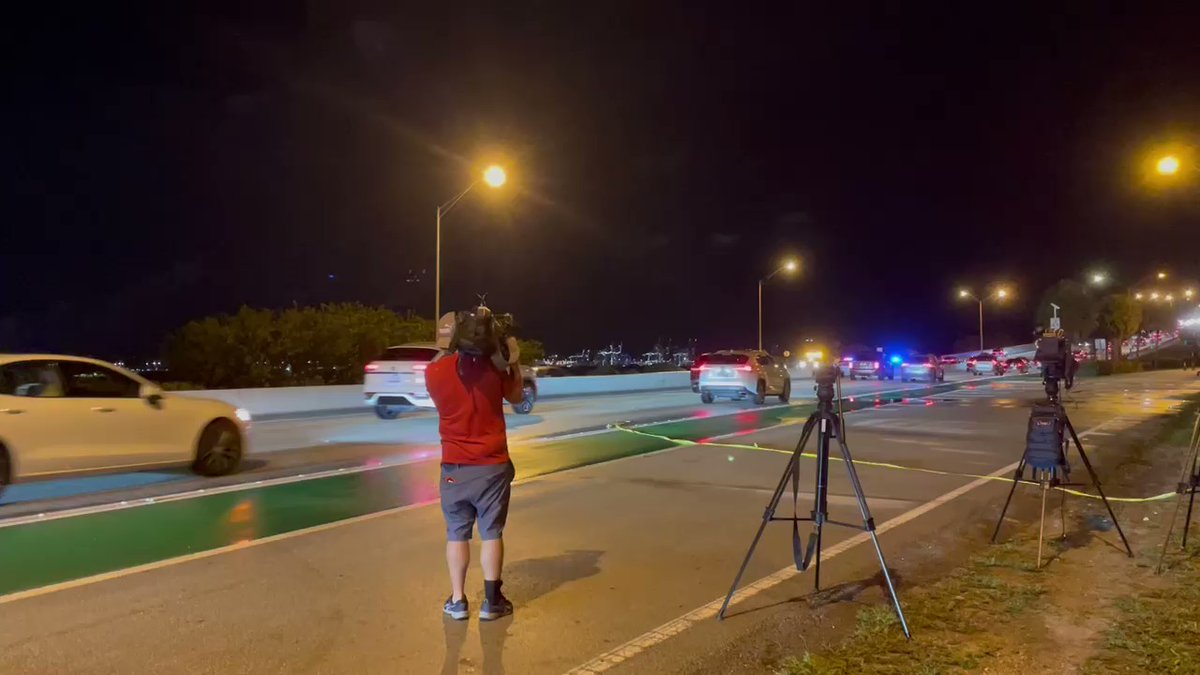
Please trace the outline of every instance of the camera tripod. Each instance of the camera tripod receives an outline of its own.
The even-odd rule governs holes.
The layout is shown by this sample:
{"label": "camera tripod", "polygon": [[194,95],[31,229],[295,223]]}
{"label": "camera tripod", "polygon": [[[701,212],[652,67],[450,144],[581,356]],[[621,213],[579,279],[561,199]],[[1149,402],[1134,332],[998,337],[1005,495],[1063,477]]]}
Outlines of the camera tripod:
{"label": "camera tripod", "polygon": [[[798,571],[806,571],[810,566],[814,566],[814,590],[820,591],[822,533],[825,523],[868,531],[876,552],[890,597],[906,638],[912,638],[875,531],[875,523],[871,515],[846,441],[841,417],[833,408],[834,385],[840,373],[834,366],[814,373],[818,400],[817,409],[805,422],[802,433],[767,506],[755,536],[717,616],[718,620],[722,620],[768,523],[775,521],[788,521],[793,523],[793,556]],[[832,439],[837,441],[863,520],[863,525],[833,521],[828,514],[829,453]],[[807,443],[815,429],[817,433],[817,465],[813,508],[809,517],[800,517],[797,510],[799,497],[800,461]],[[793,499],[793,516],[776,516],[776,511],[790,481]],[[813,522],[814,528],[802,556],[799,522]]]}
{"label": "camera tripod", "polygon": [[1161,573],[1168,545],[1185,495],[1187,495],[1188,506],[1184,523],[1181,544],[1181,549],[1185,549],[1191,522],[1196,495],[1200,488],[1200,430],[1200,412],[1198,412],[1189,444],[1189,456],[1185,464],[1182,475],[1177,487],[1178,499],[1166,535],[1157,568],[1157,573]]}
{"label": "camera tripod", "polygon": [[[1069,475],[1069,461],[1067,457],[1069,443],[1073,443],[1125,547],[1129,557],[1133,557],[1133,552],[1109,502],[1104,494],[1100,481],[1061,402],[1058,378],[1046,377],[1044,381],[1047,398],[1046,407],[1050,408],[1056,424],[1061,425],[1062,429],[1056,432],[1057,453],[1051,457],[1033,450],[1028,443],[1014,474],[1012,486],[998,520],[991,541],[995,543],[1017,486],[1022,480],[1027,465],[1031,470],[1032,478],[1041,485],[1041,514],[1039,528],[1037,568],[1041,567],[1044,533],[1046,497],[1050,489],[1059,487],[1080,486],[1085,484],[1065,482]],[[1066,535],[1065,511],[1060,507],[1062,522],[1062,537]],[[1031,413],[1031,439],[1037,410]],[[1065,491],[1061,502],[1065,507]]]}

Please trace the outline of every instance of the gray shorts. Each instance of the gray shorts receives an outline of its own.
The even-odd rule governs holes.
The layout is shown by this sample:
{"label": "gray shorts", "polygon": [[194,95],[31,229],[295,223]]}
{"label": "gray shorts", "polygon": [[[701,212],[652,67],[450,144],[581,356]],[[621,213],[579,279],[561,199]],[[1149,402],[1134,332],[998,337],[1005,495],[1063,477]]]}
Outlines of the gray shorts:
{"label": "gray shorts", "polygon": [[451,541],[467,541],[471,539],[474,522],[478,520],[481,540],[501,539],[506,522],[511,492],[511,483],[516,473],[511,461],[502,464],[488,465],[441,464],[440,496],[441,504],[447,527],[447,538]]}

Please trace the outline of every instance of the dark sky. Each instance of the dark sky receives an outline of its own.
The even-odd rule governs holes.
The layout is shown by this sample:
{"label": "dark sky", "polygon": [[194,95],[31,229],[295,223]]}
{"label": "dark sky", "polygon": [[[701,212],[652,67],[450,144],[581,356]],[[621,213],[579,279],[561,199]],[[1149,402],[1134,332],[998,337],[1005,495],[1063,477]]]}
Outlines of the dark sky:
{"label": "dark sky", "polygon": [[[630,351],[647,350],[658,337],[698,338],[702,347],[751,345],[755,337],[755,283],[787,251],[804,256],[803,273],[766,290],[768,343],[814,334],[942,351],[974,329],[975,309],[953,302],[956,286],[1004,280],[1018,289],[1019,302],[990,312],[989,329],[1024,338],[1043,287],[1100,263],[1128,281],[1161,264],[1193,277],[1200,273],[1200,189],[1146,186],[1143,161],[1157,146],[1200,143],[1200,53],[1196,9],[1146,10],[1146,4],[1042,3],[1033,11],[976,3],[878,3],[859,11],[806,8],[778,14],[728,2],[707,10],[661,3],[356,3],[324,1],[221,10],[74,8],[7,17],[0,263],[0,349],[49,349],[116,357],[153,354],[167,331],[191,318],[248,305],[275,307],[339,299],[411,308],[431,315],[435,207],[468,184],[487,160],[500,159],[511,168],[509,189],[471,195],[445,219],[445,306],[464,307],[484,291],[495,309],[515,312],[526,331],[561,352],[623,340]],[[429,270],[423,283],[405,283],[409,270]]]}

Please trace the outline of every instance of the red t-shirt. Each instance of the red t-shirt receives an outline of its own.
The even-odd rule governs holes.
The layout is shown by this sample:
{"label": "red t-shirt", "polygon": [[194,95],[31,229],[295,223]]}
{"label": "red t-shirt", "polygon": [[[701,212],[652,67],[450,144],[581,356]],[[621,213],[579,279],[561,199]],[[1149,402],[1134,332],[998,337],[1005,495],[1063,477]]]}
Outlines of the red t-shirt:
{"label": "red t-shirt", "polygon": [[440,417],[439,430],[442,442],[442,463],[484,465],[499,464],[509,461],[503,405],[505,399],[518,403],[522,397],[522,382],[520,377],[507,372],[501,374],[487,358],[461,357],[456,353],[432,362],[427,368],[425,377],[428,390]]}

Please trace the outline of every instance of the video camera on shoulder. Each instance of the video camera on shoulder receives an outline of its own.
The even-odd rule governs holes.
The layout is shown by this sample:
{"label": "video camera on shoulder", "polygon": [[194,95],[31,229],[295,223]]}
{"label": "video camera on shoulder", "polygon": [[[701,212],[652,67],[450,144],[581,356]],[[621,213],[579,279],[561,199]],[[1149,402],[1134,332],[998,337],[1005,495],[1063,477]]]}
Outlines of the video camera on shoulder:
{"label": "video camera on shoulder", "polygon": [[455,312],[448,342],[445,346],[449,351],[477,357],[490,358],[498,364],[503,364],[506,368],[510,356],[507,344],[507,338],[515,336],[515,323],[511,314],[496,314],[483,303],[474,309]]}
{"label": "video camera on shoulder", "polygon": [[1052,381],[1063,380],[1067,389],[1071,389],[1074,383],[1075,372],[1077,365],[1071,351],[1063,330],[1059,329],[1041,330],[1035,344],[1035,360],[1042,364],[1044,381]]}

